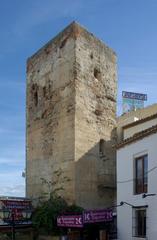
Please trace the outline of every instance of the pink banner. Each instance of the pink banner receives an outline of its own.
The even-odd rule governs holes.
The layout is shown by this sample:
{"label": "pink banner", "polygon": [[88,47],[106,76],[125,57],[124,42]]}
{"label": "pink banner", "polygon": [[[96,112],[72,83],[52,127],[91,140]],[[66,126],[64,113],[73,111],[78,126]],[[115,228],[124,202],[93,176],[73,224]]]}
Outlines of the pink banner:
{"label": "pink banner", "polygon": [[31,201],[27,200],[23,200],[19,201],[18,199],[18,201],[14,200],[0,200],[0,201],[4,207],[6,207],[8,209],[22,209],[20,210],[25,209],[30,209],[31,207]]}
{"label": "pink banner", "polygon": [[85,211],[83,214],[83,222],[86,223],[90,223],[103,222],[112,221],[113,217],[112,212],[112,210],[88,210],[90,211]]}
{"label": "pink banner", "polygon": [[101,222],[105,222],[112,221],[113,219],[113,214],[112,210],[104,209],[100,210],[90,210],[84,211],[82,215],[66,215],[58,216],[57,221],[57,226],[62,227],[74,227],[79,228],[83,227],[83,224],[94,223]]}
{"label": "pink banner", "polygon": [[[15,221],[19,221],[23,220],[23,218],[22,211],[24,210],[28,211],[26,210],[31,210],[31,201],[27,200],[0,200],[0,208],[9,209],[12,214],[14,215],[14,219]],[[10,213],[9,219],[10,219],[11,221],[12,217]]]}
{"label": "pink banner", "polygon": [[62,227],[74,227],[79,228],[83,227],[82,215],[72,215],[68,216],[64,215],[65,216],[59,216],[57,219],[57,226]]}

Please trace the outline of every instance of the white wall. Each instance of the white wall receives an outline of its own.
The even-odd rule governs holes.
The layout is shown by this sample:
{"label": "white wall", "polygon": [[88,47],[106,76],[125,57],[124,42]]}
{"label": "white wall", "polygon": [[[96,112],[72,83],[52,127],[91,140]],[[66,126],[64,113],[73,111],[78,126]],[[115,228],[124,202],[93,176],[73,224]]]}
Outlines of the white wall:
{"label": "white wall", "polygon": [[[133,194],[133,178],[134,158],[142,155],[146,153],[148,154],[148,171],[153,168],[157,166],[157,133],[146,137],[144,139],[137,141],[122,148],[118,149],[117,154],[117,205],[122,201],[128,202],[136,206],[141,206],[148,205],[147,212],[147,235],[149,240],[157,240],[157,196],[149,197],[143,199],[142,194],[136,195]],[[120,240],[127,240],[136,239],[132,237],[132,207],[125,205],[117,208],[118,228],[118,235]],[[148,173],[148,193],[157,193],[157,169],[156,169]],[[119,183],[123,181],[129,181],[124,183]]]}
{"label": "white wall", "polygon": [[124,129],[124,139],[126,139],[141,131],[146,130],[146,129],[151,127],[157,124],[157,118],[153,119],[142,123],[140,124],[138,124],[134,126]]}

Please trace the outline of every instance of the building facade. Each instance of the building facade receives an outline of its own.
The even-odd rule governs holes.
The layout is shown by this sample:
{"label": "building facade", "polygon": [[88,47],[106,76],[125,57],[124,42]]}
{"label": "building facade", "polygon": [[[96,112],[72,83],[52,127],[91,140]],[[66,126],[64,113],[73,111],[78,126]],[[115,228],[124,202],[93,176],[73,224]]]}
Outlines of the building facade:
{"label": "building facade", "polygon": [[100,208],[112,205],[115,199],[115,151],[112,147],[115,142],[116,110],[117,81],[116,60],[116,56],[112,49],[108,48],[105,44],[79,25],[74,22],[65,29],[49,42],[34,55],[28,59],[27,66],[27,132],[26,151],[27,155],[26,164],[26,193],[28,197],[38,198],[45,192],[53,191],[54,187],[64,189],[59,193],[70,203],[74,203],[86,208]]}
{"label": "building facade", "polygon": [[121,206],[117,208],[117,215],[118,239],[123,240],[129,240],[133,239],[140,240],[144,239],[155,240],[157,235],[157,215],[155,210],[157,205],[157,190],[156,186],[157,178],[157,166],[156,153],[157,131],[157,115],[156,113],[136,121],[123,126],[123,139],[117,146],[117,204],[121,204]]}
{"label": "building facade", "polygon": [[142,109],[138,109],[134,111],[131,111],[126,114],[120,115],[122,116],[117,117],[117,143],[121,142],[123,139],[123,128],[124,126],[141,119],[146,118],[157,113],[157,104],[153,104],[153,105],[148,106]]}

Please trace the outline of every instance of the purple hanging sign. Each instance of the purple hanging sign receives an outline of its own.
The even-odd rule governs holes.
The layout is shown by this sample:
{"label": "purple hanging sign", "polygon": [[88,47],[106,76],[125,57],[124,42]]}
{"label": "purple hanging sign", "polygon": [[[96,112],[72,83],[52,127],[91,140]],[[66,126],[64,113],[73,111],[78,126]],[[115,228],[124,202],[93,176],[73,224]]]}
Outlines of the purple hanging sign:
{"label": "purple hanging sign", "polygon": [[57,219],[57,226],[62,227],[71,227],[82,228],[83,226],[83,222],[82,215],[61,215],[63,216],[58,216]]}
{"label": "purple hanging sign", "polygon": [[90,211],[85,211],[83,214],[83,222],[86,223],[90,223],[103,222],[112,221],[113,219],[113,214],[112,210],[88,210]]}

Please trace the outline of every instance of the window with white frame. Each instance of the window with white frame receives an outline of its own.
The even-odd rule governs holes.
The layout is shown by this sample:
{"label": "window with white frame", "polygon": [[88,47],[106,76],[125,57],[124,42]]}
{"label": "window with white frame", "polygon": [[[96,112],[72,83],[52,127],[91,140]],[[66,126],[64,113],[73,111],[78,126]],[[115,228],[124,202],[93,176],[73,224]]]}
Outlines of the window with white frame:
{"label": "window with white frame", "polygon": [[140,238],[145,238],[146,236],[146,228],[147,223],[146,218],[147,220],[146,215],[146,208],[144,207],[140,207],[136,208],[133,208],[133,226],[132,224],[133,228],[133,237]]}

